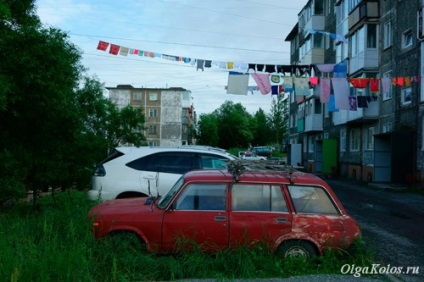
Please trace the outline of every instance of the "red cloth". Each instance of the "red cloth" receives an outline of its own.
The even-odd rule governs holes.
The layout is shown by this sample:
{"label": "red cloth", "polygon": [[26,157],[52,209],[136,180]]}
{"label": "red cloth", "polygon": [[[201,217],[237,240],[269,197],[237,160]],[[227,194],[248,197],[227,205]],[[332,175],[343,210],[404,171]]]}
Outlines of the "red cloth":
{"label": "red cloth", "polygon": [[380,79],[378,78],[370,78],[370,89],[371,93],[374,93],[379,92],[379,83]]}
{"label": "red cloth", "polygon": [[368,78],[349,78],[349,82],[353,85],[354,88],[366,88],[369,80]]}
{"label": "red cloth", "polygon": [[310,84],[314,86],[318,84],[318,77],[310,77],[309,80]]}
{"label": "red cloth", "polygon": [[120,47],[119,45],[111,44],[110,47],[109,53],[115,55],[117,55],[119,52]]}
{"label": "red cloth", "polygon": [[397,77],[396,80],[396,85],[401,86],[405,85],[404,84],[404,78],[402,77]]}
{"label": "red cloth", "polygon": [[107,47],[108,49],[109,43],[103,41],[99,41],[98,45],[97,46],[97,50],[99,50],[106,51]]}

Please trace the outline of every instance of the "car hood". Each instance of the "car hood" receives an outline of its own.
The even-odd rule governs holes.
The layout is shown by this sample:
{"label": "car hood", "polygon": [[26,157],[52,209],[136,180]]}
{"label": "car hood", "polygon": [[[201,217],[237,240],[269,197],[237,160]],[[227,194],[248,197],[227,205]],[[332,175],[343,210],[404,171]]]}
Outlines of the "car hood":
{"label": "car hood", "polygon": [[99,204],[94,207],[89,211],[88,216],[90,219],[94,217],[101,216],[112,215],[116,216],[118,215],[131,214],[150,213],[154,211],[160,209],[153,203],[149,204],[145,204],[147,197],[138,197],[140,198],[120,199],[112,200],[104,202]]}

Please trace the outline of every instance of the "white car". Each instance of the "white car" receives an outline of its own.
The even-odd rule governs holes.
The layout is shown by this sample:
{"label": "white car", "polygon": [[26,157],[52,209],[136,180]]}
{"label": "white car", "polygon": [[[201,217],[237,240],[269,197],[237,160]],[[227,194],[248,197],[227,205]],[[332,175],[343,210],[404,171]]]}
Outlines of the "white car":
{"label": "white car", "polygon": [[88,191],[88,197],[93,200],[100,200],[102,201],[119,198],[139,197],[152,195],[156,196],[166,194],[183,173],[197,169],[222,169],[227,167],[227,160],[233,160],[238,159],[224,150],[216,148],[203,146],[183,146],[179,147],[119,147],[107,158],[103,161],[97,164],[95,172],[92,178],[92,189]]}
{"label": "white car", "polygon": [[246,151],[241,157],[241,159],[246,160],[266,160],[267,158],[263,156],[259,156],[252,152],[248,151]]}

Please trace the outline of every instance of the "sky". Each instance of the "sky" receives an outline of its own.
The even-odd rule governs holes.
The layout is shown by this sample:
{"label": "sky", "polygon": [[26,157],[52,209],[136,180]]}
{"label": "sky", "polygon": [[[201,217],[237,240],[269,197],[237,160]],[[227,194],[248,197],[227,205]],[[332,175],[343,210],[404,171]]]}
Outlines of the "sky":
{"label": "sky", "polygon": [[[109,49],[105,51],[97,50],[99,40],[124,47],[169,55],[223,62],[236,62],[266,64],[290,64],[290,44],[284,40],[298,21],[298,14],[308,0],[162,0],[84,0],[36,0],[37,13],[44,24],[61,29],[69,35],[70,39],[83,53],[82,64],[88,69],[87,74],[95,77],[107,87],[115,87],[119,84],[130,84],[134,87],[158,88],[181,87],[191,91],[193,105],[198,115],[211,113],[227,100],[242,104],[249,113],[253,114],[261,107],[267,114],[271,109],[272,95],[263,95],[258,91],[244,95],[227,94],[228,70],[213,66],[202,71],[190,64],[129,54],[128,56],[109,54]],[[248,86],[256,86],[255,81],[250,77]]]}

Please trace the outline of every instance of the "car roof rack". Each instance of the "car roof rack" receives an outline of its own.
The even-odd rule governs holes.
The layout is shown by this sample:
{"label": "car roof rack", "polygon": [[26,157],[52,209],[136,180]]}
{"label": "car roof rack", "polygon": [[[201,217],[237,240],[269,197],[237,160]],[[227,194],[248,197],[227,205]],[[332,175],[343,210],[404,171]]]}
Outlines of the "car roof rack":
{"label": "car roof rack", "polygon": [[293,172],[301,172],[303,168],[301,167],[295,167],[287,165],[286,162],[279,160],[229,160],[227,166],[229,171],[233,176],[235,182],[238,182],[240,175],[247,171],[274,171],[285,172],[289,174],[289,180],[292,185],[294,183],[293,176]]}

